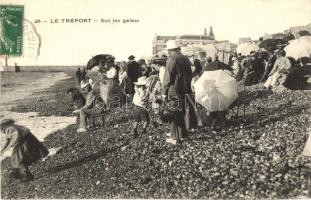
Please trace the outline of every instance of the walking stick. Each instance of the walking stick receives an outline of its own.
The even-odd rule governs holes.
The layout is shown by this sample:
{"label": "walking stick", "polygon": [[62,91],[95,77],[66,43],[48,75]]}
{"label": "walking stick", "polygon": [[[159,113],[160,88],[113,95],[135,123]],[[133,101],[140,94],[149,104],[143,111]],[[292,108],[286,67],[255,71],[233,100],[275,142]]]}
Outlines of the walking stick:
{"label": "walking stick", "polygon": [[189,95],[186,95],[186,97],[192,106],[193,106],[197,120],[198,126],[201,127],[203,126],[202,120],[200,115],[199,112],[198,112],[194,102],[192,100]]}

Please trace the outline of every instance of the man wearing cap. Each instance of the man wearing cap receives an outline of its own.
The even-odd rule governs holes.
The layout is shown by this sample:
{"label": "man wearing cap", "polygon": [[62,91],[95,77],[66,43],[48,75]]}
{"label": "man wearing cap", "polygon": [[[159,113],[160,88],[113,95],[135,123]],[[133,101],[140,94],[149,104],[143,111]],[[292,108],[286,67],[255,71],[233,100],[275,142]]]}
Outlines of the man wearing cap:
{"label": "man wearing cap", "polygon": [[134,85],[133,83],[137,81],[139,77],[143,76],[142,75],[142,71],[141,71],[139,63],[138,64],[135,60],[135,57],[132,55],[128,57],[128,61],[129,60],[124,67],[124,71],[128,72],[127,73],[127,76],[128,78],[131,82],[131,88],[130,94],[134,94]]}
{"label": "man wearing cap", "polygon": [[169,110],[173,111],[173,118],[170,124],[170,133],[168,134],[169,138],[166,139],[166,142],[173,144],[178,143],[182,138],[186,138],[188,134],[186,129],[185,118],[185,101],[186,95],[191,94],[191,81],[192,77],[191,64],[189,60],[186,56],[182,55],[180,51],[180,47],[176,40],[168,40],[166,49],[168,49],[169,57],[167,61],[163,80],[162,89],[162,96],[164,100],[168,99],[168,104]]}
{"label": "man wearing cap", "polygon": [[99,114],[102,113],[105,108],[101,98],[99,99],[100,96],[95,94],[90,84],[88,83],[84,83],[86,84],[81,85],[81,89],[85,91],[86,91],[87,95],[86,96],[86,101],[85,105],[81,108],[74,111],[72,112],[75,113],[80,113],[80,126],[77,130],[78,134],[80,132],[87,132],[87,118],[91,115]]}

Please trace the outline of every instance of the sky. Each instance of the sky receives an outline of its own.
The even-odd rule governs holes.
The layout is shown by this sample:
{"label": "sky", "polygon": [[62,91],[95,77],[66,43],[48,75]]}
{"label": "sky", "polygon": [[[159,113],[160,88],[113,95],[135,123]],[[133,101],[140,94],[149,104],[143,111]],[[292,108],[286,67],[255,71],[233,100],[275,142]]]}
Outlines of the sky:
{"label": "sky", "polygon": [[[152,55],[152,39],[157,35],[203,34],[204,28],[212,27],[217,40],[229,40],[236,43],[239,37],[249,37],[257,39],[267,33],[273,33],[282,32],[292,26],[305,25],[311,22],[311,0],[193,0],[135,0],[131,1],[125,0],[52,0],[1,0],[1,4],[13,4],[24,5],[25,17],[32,22],[36,19],[47,20],[48,23],[34,24],[41,38],[40,56],[36,58],[23,57],[17,58],[9,58],[9,64],[16,63],[20,65],[85,65],[91,57],[98,54],[107,53],[114,55],[117,60],[126,60],[129,55],[133,54],[138,58]],[[51,20],[63,18],[121,19],[138,19],[138,23],[87,23],[50,23]]]}

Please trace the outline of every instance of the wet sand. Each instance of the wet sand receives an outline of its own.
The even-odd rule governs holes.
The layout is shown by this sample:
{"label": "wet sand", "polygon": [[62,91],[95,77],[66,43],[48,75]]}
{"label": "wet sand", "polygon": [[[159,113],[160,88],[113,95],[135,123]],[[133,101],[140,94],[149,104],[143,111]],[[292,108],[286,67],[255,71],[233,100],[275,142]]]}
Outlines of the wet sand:
{"label": "wet sand", "polygon": [[[5,73],[1,73],[1,86],[0,115],[0,119],[7,118],[11,118],[15,120],[17,124],[22,125],[30,129],[33,134],[41,141],[43,141],[45,137],[57,131],[65,128],[72,124],[76,124],[76,117],[48,116],[39,116],[39,113],[35,112],[20,113],[11,111],[11,107],[16,105],[17,101],[20,101],[26,98],[40,97],[40,96],[44,95],[44,91],[58,82],[66,79],[71,78],[68,74],[61,72],[54,73],[48,72],[33,72],[11,73]],[[7,150],[3,155],[0,160],[2,160],[11,155],[11,150]],[[60,147],[54,147],[50,150],[50,154],[55,154],[55,149],[58,149]],[[1,147],[5,141],[5,140],[1,139]]]}

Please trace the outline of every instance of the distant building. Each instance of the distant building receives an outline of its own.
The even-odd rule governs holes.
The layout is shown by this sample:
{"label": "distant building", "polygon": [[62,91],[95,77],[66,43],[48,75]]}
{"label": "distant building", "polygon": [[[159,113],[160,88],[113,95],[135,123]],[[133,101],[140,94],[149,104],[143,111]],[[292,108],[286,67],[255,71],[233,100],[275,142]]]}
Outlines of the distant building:
{"label": "distant building", "polygon": [[266,39],[285,39],[283,38],[289,39],[291,37],[299,38],[300,37],[299,32],[302,31],[306,31],[310,33],[311,35],[311,23],[305,26],[299,26],[291,27],[283,32],[284,33],[279,33],[269,34],[265,33],[265,35],[263,37],[264,41]]}
{"label": "distant building", "polygon": [[155,36],[155,37],[152,43],[153,43],[153,48],[152,53],[155,54],[159,52],[166,47],[166,42],[169,40],[175,40],[176,38],[176,36]]}
{"label": "distant building", "polygon": [[307,32],[311,33],[311,23],[307,24],[309,25],[303,26],[299,26],[291,27],[287,30],[284,31],[284,33],[290,33],[294,35],[296,37],[294,38],[298,38],[300,37],[299,32],[300,31],[309,31]]}
{"label": "distant building", "polygon": [[214,40],[215,40],[215,36],[213,32],[212,26],[210,26],[210,30],[208,36]]}
{"label": "distant building", "polygon": [[206,29],[204,29],[204,34],[202,35],[191,35],[171,36],[155,36],[155,37],[152,43],[153,43],[153,49],[152,53],[155,54],[156,54],[166,47],[166,42],[169,40],[176,40],[181,44],[179,45],[184,46],[198,44],[204,45],[206,44],[210,44],[216,42],[215,39],[215,35],[214,35],[212,27],[210,27],[210,29],[209,34],[206,34]]}

